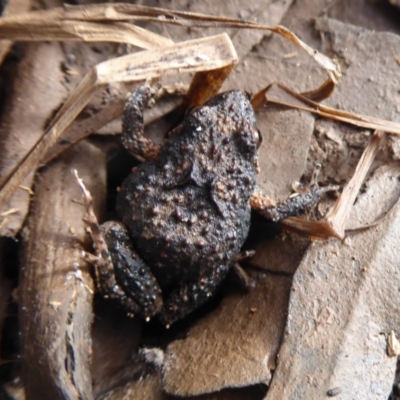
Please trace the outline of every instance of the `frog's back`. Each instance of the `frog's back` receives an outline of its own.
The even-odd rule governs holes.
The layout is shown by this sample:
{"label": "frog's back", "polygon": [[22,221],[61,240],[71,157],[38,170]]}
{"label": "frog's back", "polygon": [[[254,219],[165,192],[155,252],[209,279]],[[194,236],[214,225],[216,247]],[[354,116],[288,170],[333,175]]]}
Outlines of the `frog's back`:
{"label": "frog's back", "polygon": [[216,114],[214,107],[200,107],[173,136],[167,139],[158,161],[143,163],[123,183],[119,196],[117,208],[123,223],[129,228],[138,252],[149,265],[162,284],[193,279],[200,275],[208,268],[216,268],[220,265],[228,265],[237,254],[248,234],[250,219],[249,199],[254,189],[256,177],[257,152],[254,140],[254,118]]}

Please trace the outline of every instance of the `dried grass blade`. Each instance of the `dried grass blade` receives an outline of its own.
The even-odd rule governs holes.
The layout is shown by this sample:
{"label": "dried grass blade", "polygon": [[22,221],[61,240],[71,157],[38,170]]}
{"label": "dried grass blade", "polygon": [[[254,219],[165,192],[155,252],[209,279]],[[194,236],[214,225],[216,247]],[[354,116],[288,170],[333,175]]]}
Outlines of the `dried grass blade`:
{"label": "dried grass blade", "polygon": [[[4,10],[2,15],[5,17],[12,16],[12,15],[25,12],[29,10],[31,4],[30,0],[10,0],[7,4]],[[5,57],[12,45],[12,40],[2,40],[0,43],[0,64],[2,63]]]}
{"label": "dried grass blade", "polygon": [[318,115],[322,117],[346,123],[360,127],[374,130],[378,130],[398,135],[400,135],[400,124],[395,122],[369,116],[352,113],[328,107],[313,101],[300,94],[298,94],[279,84],[273,84],[265,90],[266,99],[268,103],[276,104],[307,111]]}
{"label": "dried grass blade", "polygon": [[299,217],[292,217],[285,219],[282,223],[283,227],[306,235],[316,239],[327,239],[330,237],[343,238],[345,234],[346,224],[353,205],[362,184],[373,162],[385,135],[383,132],[376,132],[371,139],[369,144],[364,151],[358,163],[355,171],[352,177],[345,187],[332,208],[321,221],[308,221]]}
{"label": "dried grass blade", "polygon": [[280,222],[283,228],[289,231],[297,233],[303,236],[311,238],[315,240],[326,240],[332,237],[339,239],[343,238],[332,227],[328,222],[324,220],[316,221],[308,220],[304,218],[300,217],[290,217]]}
{"label": "dried grass blade", "polygon": [[126,43],[131,44],[143,49],[153,49],[173,44],[172,40],[129,23],[124,22],[104,23],[94,21],[74,20],[64,19],[64,11],[61,7],[56,9],[44,10],[8,17],[0,18],[0,38],[16,41],[43,41],[47,40],[99,42],[109,42]]}
{"label": "dried grass blade", "polygon": [[44,133],[34,146],[8,176],[1,182],[0,201],[1,207],[4,203],[13,193],[28,174],[28,173],[36,168],[40,160],[46,153],[57,141],[61,134],[66,128],[76,117],[88,102],[96,89],[96,74],[94,69],[91,69],[75,90],[56,116],[51,125]]}
{"label": "dried grass blade", "polygon": [[100,111],[82,121],[74,121],[65,131],[62,136],[62,140],[57,142],[48,152],[41,162],[44,165],[57,158],[64,152],[72,147],[80,141],[86,138],[97,131],[122,114],[125,100],[121,99],[105,107]]}
{"label": "dried grass blade", "polygon": [[372,164],[385,136],[383,132],[376,131],[373,135],[369,144],[364,151],[357,165],[355,172],[350,180],[344,188],[336,203],[328,213],[324,219],[333,229],[336,232],[342,237],[344,237],[345,230],[347,221],[353,205],[362,184]]}
{"label": "dried grass blade", "polygon": [[237,55],[232,43],[227,34],[222,34],[214,36],[182,42],[159,49],[127,55],[101,63],[96,67],[99,83],[135,81],[184,72],[198,72],[218,69],[237,63]]}

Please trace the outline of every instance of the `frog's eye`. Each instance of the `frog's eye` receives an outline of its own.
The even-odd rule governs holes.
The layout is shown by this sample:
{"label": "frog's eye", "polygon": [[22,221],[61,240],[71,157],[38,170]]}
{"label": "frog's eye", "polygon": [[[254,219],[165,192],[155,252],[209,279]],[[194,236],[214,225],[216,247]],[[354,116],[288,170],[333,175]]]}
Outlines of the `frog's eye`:
{"label": "frog's eye", "polygon": [[255,131],[254,129],[255,142],[258,149],[261,146],[263,139],[261,132],[257,129]]}

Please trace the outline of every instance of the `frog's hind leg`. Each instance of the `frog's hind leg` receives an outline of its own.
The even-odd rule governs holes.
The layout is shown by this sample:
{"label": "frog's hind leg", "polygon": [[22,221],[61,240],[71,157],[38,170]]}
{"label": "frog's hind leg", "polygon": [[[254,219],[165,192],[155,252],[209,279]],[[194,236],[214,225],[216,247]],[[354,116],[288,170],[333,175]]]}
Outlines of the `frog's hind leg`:
{"label": "frog's hind leg", "polygon": [[106,297],[117,299],[120,304],[127,310],[128,314],[132,316],[136,314],[143,315],[147,320],[159,312],[162,306],[162,297],[161,290],[149,267],[142,260],[132,247],[129,233],[122,223],[110,221],[100,226],[93,210],[91,195],[75,171],[74,172],[84,195],[84,202],[87,212],[86,222],[90,229],[95,255],[85,252],[81,256],[95,267],[97,289]]}
{"label": "frog's hind leg", "polygon": [[[114,274],[119,293],[115,293],[112,287],[111,295],[114,297],[130,312],[138,313],[143,316],[148,320],[155,315],[159,313],[162,307],[162,293],[158,283],[151,270],[132,247],[132,241],[127,229],[122,223],[114,221],[109,221],[100,226],[102,232],[112,261]],[[131,304],[136,304],[136,310],[132,310]]]}
{"label": "frog's hind leg", "polygon": [[229,270],[229,266],[220,265],[218,268],[206,271],[196,282],[188,282],[183,284],[169,295],[164,301],[164,305],[159,317],[161,322],[167,327],[176,321],[181,319],[203,304],[214,295],[218,286],[226,276]]}

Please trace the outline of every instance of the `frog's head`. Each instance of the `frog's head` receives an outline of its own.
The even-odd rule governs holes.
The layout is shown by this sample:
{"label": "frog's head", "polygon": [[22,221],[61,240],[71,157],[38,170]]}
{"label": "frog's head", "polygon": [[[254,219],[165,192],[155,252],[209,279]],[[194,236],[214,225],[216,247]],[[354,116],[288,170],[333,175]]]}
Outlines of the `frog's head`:
{"label": "frog's head", "polygon": [[257,150],[261,144],[262,140],[262,136],[256,126],[256,117],[248,94],[239,90],[231,90],[217,95],[201,106],[196,106],[189,109],[184,120],[191,126],[191,130],[197,133],[196,140],[206,140],[206,135],[211,135],[213,143],[221,145],[221,151],[224,147],[228,148],[234,141],[236,149],[236,156],[245,157],[250,161],[257,157]]}
{"label": "frog's head", "polygon": [[[218,95],[205,104],[215,109],[217,131],[221,136],[221,143],[226,149],[225,153],[232,148],[232,158],[241,159],[241,161],[250,163],[258,171],[258,149],[261,145],[262,139],[261,132],[257,129],[255,113],[250,101],[250,96],[245,92],[238,90],[233,90]],[[225,154],[228,158],[230,154]]]}

